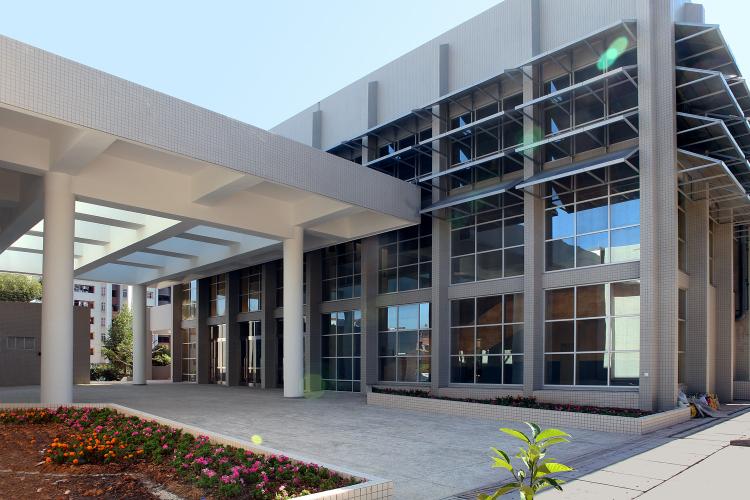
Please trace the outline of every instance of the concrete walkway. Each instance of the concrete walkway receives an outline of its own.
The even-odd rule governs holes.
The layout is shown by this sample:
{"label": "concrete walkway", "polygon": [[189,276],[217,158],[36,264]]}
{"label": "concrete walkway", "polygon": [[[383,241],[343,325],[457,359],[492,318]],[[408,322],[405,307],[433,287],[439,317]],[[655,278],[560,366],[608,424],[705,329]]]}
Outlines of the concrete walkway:
{"label": "concrete walkway", "polygon": [[[321,399],[284,399],[280,391],[190,384],[157,384],[137,387],[126,384],[80,386],[75,388],[76,402],[112,402],[246,440],[256,434],[263,438],[263,444],[287,453],[293,453],[393,480],[397,499],[440,499],[506,479],[502,472],[491,468],[490,445],[511,451],[518,447],[514,440],[497,431],[499,426],[526,427],[518,422],[499,422],[366,406],[363,395],[327,392]],[[637,443],[638,439],[629,435],[568,429],[574,440],[573,444],[560,446],[555,456],[565,463],[575,463],[600,455],[610,449],[627,449]],[[25,388],[0,388],[0,402],[38,402],[38,387]]]}
{"label": "concrete walkway", "polygon": [[[749,498],[750,494],[742,484],[750,458],[750,448],[729,445],[729,441],[750,436],[750,405],[737,404],[725,407],[732,415],[726,419],[695,419],[683,424],[647,435],[623,445],[615,446],[592,457],[579,457],[570,462],[561,461],[576,468],[564,478],[568,481],[562,493],[552,490],[541,493],[538,497],[547,499],[614,500],[639,498],[651,500],[676,499]],[[458,499],[475,499],[478,491],[489,493],[501,485],[497,484],[490,488],[468,491],[452,497]],[[507,494],[502,499],[517,499],[517,494]]]}

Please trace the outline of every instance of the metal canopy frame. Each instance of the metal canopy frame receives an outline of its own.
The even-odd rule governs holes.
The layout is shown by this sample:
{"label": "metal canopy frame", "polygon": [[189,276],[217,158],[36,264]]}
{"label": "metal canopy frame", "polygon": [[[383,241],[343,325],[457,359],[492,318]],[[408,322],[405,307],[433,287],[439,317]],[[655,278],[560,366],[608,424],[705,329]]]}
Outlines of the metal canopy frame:
{"label": "metal canopy frame", "polygon": [[680,66],[676,66],[677,108],[684,107],[690,112],[708,115],[722,115],[736,118],[740,117],[744,118],[744,112],[734,95],[724,75],[720,71],[705,70]]}
{"label": "metal canopy frame", "polygon": [[610,125],[614,123],[623,122],[627,123],[637,134],[638,132],[637,121],[635,124],[630,120],[638,114],[637,108],[635,111],[631,110],[626,112],[586,124],[586,125],[569,129],[565,131],[550,135],[542,139],[516,148],[514,152],[522,153],[528,150],[578,135],[582,133],[586,133],[598,128]]}
{"label": "metal canopy frame", "polygon": [[631,147],[623,150],[612,152],[592,158],[584,160],[553,169],[542,171],[524,180],[515,186],[515,188],[521,190],[527,187],[590,171],[625,162],[630,164],[629,159],[638,153],[638,147]]}
{"label": "metal canopy frame", "polygon": [[420,214],[430,213],[443,208],[448,208],[495,195],[504,193],[514,187],[521,179],[513,179],[515,180],[506,181],[476,190],[447,197],[432,204],[420,210]]}
{"label": "metal canopy frame", "polygon": [[683,23],[675,23],[675,52],[676,64],[680,66],[687,66],[702,69],[720,71],[728,76],[740,77],[741,73],[729,48],[720,30],[718,25]]}

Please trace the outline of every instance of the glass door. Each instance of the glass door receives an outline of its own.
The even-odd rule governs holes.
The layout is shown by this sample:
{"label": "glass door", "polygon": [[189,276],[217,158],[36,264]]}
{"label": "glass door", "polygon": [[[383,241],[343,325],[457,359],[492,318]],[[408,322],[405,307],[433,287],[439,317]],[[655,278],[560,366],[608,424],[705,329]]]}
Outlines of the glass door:
{"label": "glass door", "polygon": [[261,321],[250,321],[241,325],[242,347],[242,382],[250,386],[259,386],[261,382],[262,352]]}
{"label": "glass door", "polygon": [[226,359],[227,355],[226,350],[227,347],[226,324],[210,325],[211,361],[210,382],[216,384],[226,384]]}

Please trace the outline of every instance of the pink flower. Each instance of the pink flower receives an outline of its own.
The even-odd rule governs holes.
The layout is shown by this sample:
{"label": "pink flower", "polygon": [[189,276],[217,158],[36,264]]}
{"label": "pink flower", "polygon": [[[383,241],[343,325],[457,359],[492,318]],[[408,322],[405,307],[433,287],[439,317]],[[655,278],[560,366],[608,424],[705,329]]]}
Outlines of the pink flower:
{"label": "pink flower", "polygon": [[212,478],[218,474],[214,471],[208,468],[204,468],[201,472],[209,478]]}
{"label": "pink flower", "polygon": [[161,447],[166,450],[170,448],[169,447],[167,444],[165,444]]}

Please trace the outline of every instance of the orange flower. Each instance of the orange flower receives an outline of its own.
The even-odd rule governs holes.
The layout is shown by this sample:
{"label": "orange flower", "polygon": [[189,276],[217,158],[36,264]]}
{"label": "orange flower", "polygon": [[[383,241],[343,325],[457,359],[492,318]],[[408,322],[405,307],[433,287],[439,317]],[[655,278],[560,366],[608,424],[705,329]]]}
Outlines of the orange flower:
{"label": "orange flower", "polygon": [[79,463],[78,459],[74,459],[73,462],[74,465],[77,465]]}

